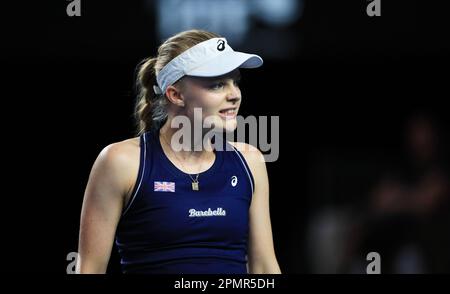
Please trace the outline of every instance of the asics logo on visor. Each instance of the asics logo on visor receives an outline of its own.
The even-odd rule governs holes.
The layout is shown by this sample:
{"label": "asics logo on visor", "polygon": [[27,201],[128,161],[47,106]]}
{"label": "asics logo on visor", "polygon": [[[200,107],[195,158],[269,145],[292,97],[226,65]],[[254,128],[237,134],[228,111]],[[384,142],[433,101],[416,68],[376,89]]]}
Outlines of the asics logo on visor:
{"label": "asics logo on visor", "polygon": [[217,50],[219,51],[223,51],[225,48],[225,41],[223,40],[218,40]]}

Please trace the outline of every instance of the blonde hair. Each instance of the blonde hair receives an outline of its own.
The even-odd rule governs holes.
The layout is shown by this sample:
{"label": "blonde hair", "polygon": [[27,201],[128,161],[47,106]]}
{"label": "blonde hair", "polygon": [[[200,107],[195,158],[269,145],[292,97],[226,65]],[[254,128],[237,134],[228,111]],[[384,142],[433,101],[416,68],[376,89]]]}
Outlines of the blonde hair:
{"label": "blonde hair", "polygon": [[153,85],[156,85],[156,76],[162,68],[174,58],[186,50],[201,42],[220,36],[214,33],[196,29],[181,32],[171,37],[159,46],[157,56],[147,58],[141,61],[137,67],[137,75],[136,84],[138,91],[135,108],[135,116],[137,131],[137,136],[153,128],[159,129],[167,119],[167,109],[168,101],[164,94],[156,95],[153,90]]}

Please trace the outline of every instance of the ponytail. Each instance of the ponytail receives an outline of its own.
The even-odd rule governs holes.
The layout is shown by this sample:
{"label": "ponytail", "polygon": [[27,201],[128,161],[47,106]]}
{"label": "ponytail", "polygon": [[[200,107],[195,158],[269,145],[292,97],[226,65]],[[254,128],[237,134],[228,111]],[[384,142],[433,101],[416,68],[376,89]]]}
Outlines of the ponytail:
{"label": "ponytail", "polygon": [[138,136],[152,128],[159,129],[167,118],[167,113],[166,108],[167,104],[167,100],[163,94],[156,95],[153,90],[153,86],[156,85],[155,65],[157,61],[157,58],[146,58],[137,66],[137,84],[138,94],[135,109],[135,117]]}

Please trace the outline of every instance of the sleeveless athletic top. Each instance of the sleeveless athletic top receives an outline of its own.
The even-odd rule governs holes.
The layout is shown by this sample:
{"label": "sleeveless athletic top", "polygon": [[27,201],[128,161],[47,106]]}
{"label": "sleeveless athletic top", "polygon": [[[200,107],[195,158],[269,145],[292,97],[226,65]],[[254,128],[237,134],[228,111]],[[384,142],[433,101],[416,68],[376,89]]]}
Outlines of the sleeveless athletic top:
{"label": "sleeveless athletic top", "polygon": [[227,142],[225,142],[232,151],[214,150],[216,156],[214,164],[207,170],[198,175],[199,191],[192,190],[192,181],[190,177],[175,166],[163,152],[159,138],[159,131],[149,131],[140,136],[140,163],[137,181],[130,199],[123,212],[116,231],[116,242],[121,258],[122,272],[128,273],[187,274],[247,274],[247,252],[249,217],[249,209],[254,188],[254,179],[242,154]]}

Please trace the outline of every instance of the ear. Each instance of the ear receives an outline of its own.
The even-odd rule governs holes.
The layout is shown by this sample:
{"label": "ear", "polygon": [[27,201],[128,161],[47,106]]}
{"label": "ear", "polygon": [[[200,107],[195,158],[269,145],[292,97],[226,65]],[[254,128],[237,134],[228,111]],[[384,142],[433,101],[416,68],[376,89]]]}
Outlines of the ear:
{"label": "ear", "polygon": [[180,107],[185,107],[184,98],[179,87],[176,87],[172,85],[171,85],[167,87],[165,94],[169,101],[175,105],[176,105]]}

